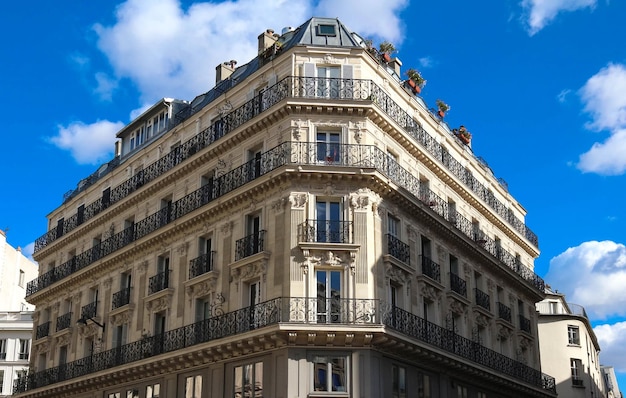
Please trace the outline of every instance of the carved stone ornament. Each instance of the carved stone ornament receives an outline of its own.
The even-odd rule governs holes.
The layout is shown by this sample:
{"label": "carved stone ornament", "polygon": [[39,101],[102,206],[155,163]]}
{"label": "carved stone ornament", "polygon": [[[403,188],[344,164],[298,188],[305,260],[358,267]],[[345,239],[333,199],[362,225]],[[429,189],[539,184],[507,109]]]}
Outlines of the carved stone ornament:
{"label": "carved stone ornament", "polygon": [[181,256],[185,256],[187,253],[189,246],[189,242],[184,242],[176,248],[176,252]]}
{"label": "carved stone ornament", "polygon": [[449,305],[450,310],[454,315],[461,316],[465,314],[466,312],[466,306],[465,306],[460,302],[454,299],[450,299],[448,303]]}
{"label": "carved stone ornament", "polygon": [[434,288],[431,286],[424,284],[423,284],[421,288],[421,293],[425,300],[429,302],[434,302],[438,300],[438,291]]}
{"label": "carved stone ornament", "polygon": [[230,221],[221,225],[220,230],[220,232],[226,236],[230,235],[230,234],[232,231],[232,222]]}
{"label": "carved stone ornament", "polygon": [[289,197],[289,201],[291,205],[292,208],[299,209],[303,209],[306,205],[308,201],[308,195],[305,193],[292,193]]}
{"label": "carved stone ornament", "polygon": [[109,290],[111,288],[112,282],[112,278],[108,277],[110,278],[106,278],[103,282],[103,285],[105,289],[105,290]]}
{"label": "carved stone ornament", "polygon": [[289,200],[288,198],[280,198],[276,200],[271,204],[271,209],[277,213],[279,213],[283,212]]}
{"label": "carved stone ornament", "polygon": [[355,125],[355,129],[354,138],[357,144],[361,144],[364,134],[365,130],[362,124],[360,123],[356,123]]}
{"label": "carved stone ornament", "polygon": [[146,273],[148,266],[148,262],[149,261],[145,260],[141,262],[140,262],[137,267],[137,270],[140,275],[142,275]]}
{"label": "carved stone ornament", "polygon": [[50,350],[50,344],[48,340],[46,340],[41,343],[37,344],[35,347],[36,352],[39,354],[48,353]]}
{"label": "carved stone ornament", "polygon": [[480,313],[475,311],[474,314],[474,318],[476,325],[477,325],[481,328],[485,328],[489,326],[489,320],[487,317]]}
{"label": "carved stone ornament", "polygon": [[78,334],[83,338],[88,337],[92,337],[97,335],[99,330],[101,330],[101,328],[97,325],[93,323],[91,323],[86,325],[82,324],[78,326]]}
{"label": "carved stone ornament", "polygon": [[367,210],[371,208],[377,214],[379,205],[381,201],[380,196],[371,190],[367,188],[361,188],[354,193],[350,195],[350,203],[354,210]]}
{"label": "carved stone ornament", "polygon": [[65,333],[55,337],[55,342],[57,346],[69,346],[70,344],[71,332],[71,328],[69,333]]}
{"label": "carved stone ornament", "polygon": [[166,295],[146,302],[146,309],[151,312],[158,312],[164,310],[169,309],[171,304],[171,299],[170,295]]}
{"label": "carved stone ornament", "polygon": [[52,309],[53,312],[58,312],[60,308],[60,304],[61,303],[57,302],[53,304]]}
{"label": "carved stone ornament", "polygon": [[510,338],[511,334],[511,330],[508,328],[502,326],[498,328],[497,336],[499,340],[506,340]]}
{"label": "carved stone ornament", "polygon": [[331,54],[325,54],[323,63],[324,62],[326,64],[341,64],[341,61],[336,58]]}
{"label": "carved stone ornament", "polygon": [[405,284],[410,280],[410,276],[407,272],[396,267],[391,264],[387,264],[385,269],[387,278],[391,281],[393,281],[399,284]]}
{"label": "carved stone ornament", "polygon": [[128,310],[117,314],[110,315],[109,320],[110,323],[115,326],[119,326],[125,324],[129,324],[132,318],[132,310]]}
{"label": "carved stone ornament", "polygon": [[240,267],[235,268],[231,270],[231,277],[236,280],[245,280],[252,279],[257,277],[264,276],[267,269],[267,260],[261,260],[253,263],[244,265]]}
{"label": "carved stone ornament", "polygon": [[524,337],[520,337],[522,338],[519,341],[519,345],[521,349],[521,350],[525,351],[526,350],[531,346],[531,342],[528,338]]}
{"label": "carved stone ornament", "polygon": [[328,251],[318,256],[312,254],[310,258],[311,263],[315,265],[321,265],[338,266],[342,265],[345,261],[340,257],[331,251]]}
{"label": "carved stone ornament", "polygon": [[202,297],[207,295],[215,291],[217,282],[217,277],[206,280],[199,283],[187,286],[185,290],[187,295],[191,299],[198,297]]}

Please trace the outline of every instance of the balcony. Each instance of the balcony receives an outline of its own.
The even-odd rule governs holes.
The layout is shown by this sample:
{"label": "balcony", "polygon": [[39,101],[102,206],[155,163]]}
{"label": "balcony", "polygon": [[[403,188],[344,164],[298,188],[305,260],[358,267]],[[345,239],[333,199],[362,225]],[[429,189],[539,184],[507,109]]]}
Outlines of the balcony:
{"label": "balcony", "polygon": [[467,297],[467,290],[466,281],[457,275],[453,273],[450,273],[450,286],[451,290],[464,297]]}
{"label": "balcony", "polygon": [[440,265],[431,260],[430,258],[422,255],[421,257],[422,261],[421,260],[422,266],[422,273],[431,279],[437,282],[441,282],[440,273]]}
{"label": "balcony", "polygon": [[489,311],[490,311],[490,296],[486,293],[477,288],[475,288],[475,297],[476,305],[477,305]]}
{"label": "balcony", "polygon": [[497,302],[498,312],[498,317],[510,323],[512,318],[511,313],[511,308],[500,302]]}
{"label": "balcony", "polygon": [[[174,221],[205,205],[216,198],[220,197],[242,186],[256,178],[254,173],[250,174],[248,162],[216,178],[213,184],[212,194],[208,195],[204,186],[174,202],[167,209],[170,214],[164,218],[161,210],[138,222],[128,229],[120,232],[101,242],[97,252],[98,256],[103,257],[132,243],[129,238],[140,239],[163,227],[163,220]],[[334,157],[336,165],[344,167],[353,167],[356,173],[364,168],[373,168],[381,172],[417,201],[424,195],[427,189],[419,179],[392,159],[377,146],[337,144],[338,153]],[[318,162],[318,142],[285,142],[263,153],[260,159],[260,176],[287,165],[306,165],[318,167],[329,167],[326,163]],[[96,261],[91,248],[67,262],[58,266],[28,283],[26,295],[29,296],[82,269]],[[545,288],[545,282],[529,268],[520,265],[516,256],[499,248],[493,239],[484,236],[485,243],[481,246],[496,260],[516,273],[542,294]],[[475,239],[474,226],[471,221],[457,212],[450,212],[447,203],[440,197],[431,209],[469,239]],[[312,231],[305,228],[300,238],[314,242],[317,238],[316,227]],[[426,196],[431,199],[437,195],[431,192]]]}
{"label": "balcony", "polygon": [[420,317],[379,300],[363,299],[333,299],[333,318],[320,317],[320,310],[325,311],[328,307],[320,308],[319,298],[290,297],[274,299],[249,307],[218,315],[202,321],[79,359],[61,366],[40,371],[18,379],[14,386],[14,393],[19,393],[87,375],[165,353],[173,353],[191,346],[218,340],[274,325],[288,323],[292,329],[299,324],[318,325],[330,321],[334,324],[351,325],[385,327],[392,329],[429,347],[444,351],[450,356],[461,358],[517,380],[555,393],[554,379],[520,362],[514,360]]}
{"label": "balcony", "polygon": [[71,327],[72,316],[72,312],[69,312],[65,314],[58,317],[57,316],[56,325],[56,331],[58,332],[62,330],[67,329]]}
{"label": "balcony", "polygon": [[169,288],[169,282],[170,270],[166,270],[155,275],[149,278],[149,294],[153,294],[158,292]]}
{"label": "balcony", "polygon": [[235,260],[237,261],[255,254],[262,252],[264,249],[264,239],[266,231],[265,230],[261,230],[257,232],[249,235],[236,241],[236,247]]}
{"label": "balcony", "polygon": [[129,304],[130,300],[131,288],[127,287],[113,294],[112,299],[112,308],[113,310]]}
{"label": "balcony", "polygon": [[36,339],[40,339],[49,336],[51,322],[47,321],[37,326],[36,333]]}
{"label": "balcony", "polygon": [[192,279],[196,277],[204,274],[213,270],[213,260],[215,251],[211,251],[191,260],[190,259],[189,274],[189,279]]}
{"label": "balcony", "polygon": [[531,328],[530,319],[527,318],[522,315],[519,315],[519,326],[520,330],[525,331],[523,332],[531,333]]}
{"label": "balcony", "polygon": [[299,225],[299,236],[298,238],[300,242],[334,243],[340,243],[349,244],[353,242],[351,233],[352,229],[352,221],[328,220],[323,220],[310,219]]}
{"label": "balcony", "polygon": [[387,234],[387,245],[388,253],[397,259],[403,262],[408,265],[410,265],[410,246],[391,234]]}
{"label": "balcony", "polygon": [[86,319],[93,318],[96,316],[97,310],[97,301],[94,301],[86,305],[81,308],[81,318]]}

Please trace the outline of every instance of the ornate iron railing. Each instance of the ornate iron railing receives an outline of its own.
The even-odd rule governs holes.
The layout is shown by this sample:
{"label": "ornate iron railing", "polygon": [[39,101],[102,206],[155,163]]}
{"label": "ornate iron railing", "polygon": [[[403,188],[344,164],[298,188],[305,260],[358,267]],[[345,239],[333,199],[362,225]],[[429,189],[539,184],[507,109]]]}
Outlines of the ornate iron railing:
{"label": "ornate iron railing", "polygon": [[352,234],[352,221],[329,220],[315,219],[309,219],[299,225],[298,238],[300,242],[340,243],[353,243]]}
{"label": "ornate iron railing", "polygon": [[530,319],[527,318],[522,315],[519,315],[519,326],[520,330],[527,332],[527,333],[531,333],[531,326]]}
{"label": "ornate iron railing", "polygon": [[50,327],[51,323],[52,322],[48,321],[37,326],[36,333],[36,339],[40,339],[49,336]]}
{"label": "ornate iron railing", "polygon": [[114,293],[112,297],[112,309],[116,309],[121,307],[130,303],[130,299],[131,287],[126,287],[128,288],[124,288],[119,291]]}
{"label": "ornate iron railing", "polygon": [[210,252],[203,254],[196,258],[190,260],[189,275],[189,279],[191,279],[211,271],[213,270],[213,262],[215,251],[210,251]]}
{"label": "ornate iron railing", "polygon": [[438,264],[428,257],[421,255],[422,274],[423,274],[436,281],[439,282],[441,281],[440,272],[440,265]]}
{"label": "ornate iron railing", "polygon": [[96,316],[97,312],[97,301],[93,301],[93,302],[81,307],[81,318],[86,319],[92,318]]}
{"label": "ornate iron railing", "polygon": [[387,249],[389,254],[408,265],[410,265],[410,246],[391,234],[387,234]]}
{"label": "ornate iron railing", "polygon": [[236,241],[236,247],[235,260],[237,261],[250,256],[254,254],[262,252],[264,249],[264,241],[266,230],[261,230],[259,231],[244,237]]}
{"label": "ornate iron railing", "polygon": [[467,288],[466,281],[457,275],[453,273],[450,273],[450,286],[451,290],[463,296],[463,297],[467,297]]}
{"label": "ornate iron railing", "polygon": [[486,310],[490,310],[490,297],[488,294],[477,288],[475,288],[475,299],[476,305],[477,305],[486,309]]}
{"label": "ornate iron railing", "polygon": [[329,322],[350,325],[385,325],[407,336],[512,377],[520,381],[555,392],[554,379],[520,362],[516,361],[457,334],[453,330],[445,329],[418,316],[375,299],[334,299],[334,318],[325,318],[326,307],[321,308],[320,298],[292,298],[277,298],[249,307],[226,313],[219,312],[211,318],[101,352],[52,368],[39,371],[19,378],[14,385],[14,393],[18,393],[131,363],[142,359],[176,351],[191,346],[239,334],[279,323],[306,324],[316,324]]}
{"label": "ornate iron railing", "polygon": [[[169,206],[153,214],[103,241],[95,248],[89,249],[28,283],[26,292],[28,296],[80,270],[107,255],[147,235],[164,226],[164,220],[171,222],[232,191],[257,178],[256,173],[250,173],[250,164],[246,163],[214,179],[212,183],[186,195]],[[374,168],[386,175],[418,200],[427,198],[431,209],[468,237],[479,242],[484,249],[535,287],[538,291],[543,292],[545,288],[545,282],[530,269],[520,264],[516,256],[501,249],[495,240],[483,234],[475,234],[475,224],[458,213],[449,211],[448,203],[428,189],[414,174],[403,168],[383,151],[375,146],[344,144],[337,144],[337,153],[333,155],[334,166],[365,168]],[[262,175],[285,165],[327,165],[318,160],[318,142],[285,142],[265,152],[254,162]],[[436,205],[430,206],[431,201]]]}
{"label": "ornate iron railing", "polygon": [[511,312],[511,308],[500,302],[497,302],[498,312],[498,317],[506,321],[511,322],[512,318]]}
{"label": "ornate iron railing", "polygon": [[149,294],[153,294],[163,290],[169,288],[169,282],[170,270],[165,270],[149,278]]}
{"label": "ornate iron railing", "polygon": [[68,328],[71,326],[72,316],[72,312],[68,312],[68,313],[62,315],[58,317],[57,316],[56,325],[56,330],[57,332]]}
{"label": "ornate iron railing", "polygon": [[[74,229],[79,225],[159,176],[248,121],[267,110],[277,103],[288,98],[342,99],[373,102],[437,159],[514,228],[525,236],[534,246],[538,247],[538,238],[514,213],[507,205],[496,199],[492,191],[481,183],[457,160],[451,156],[444,146],[427,133],[412,117],[381,88],[370,80],[352,79],[337,79],[289,76],[263,91],[262,97],[257,96],[223,116],[201,132],[176,148],[123,183],[109,191],[106,197],[100,198],[86,207],[78,213],[68,218],[36,240],[34,249],[35,253],[42,249],[55,240]],[[195,112],[188,112],[185,118],[190,116]],[[438,202],[429,200],[429,204]]]}

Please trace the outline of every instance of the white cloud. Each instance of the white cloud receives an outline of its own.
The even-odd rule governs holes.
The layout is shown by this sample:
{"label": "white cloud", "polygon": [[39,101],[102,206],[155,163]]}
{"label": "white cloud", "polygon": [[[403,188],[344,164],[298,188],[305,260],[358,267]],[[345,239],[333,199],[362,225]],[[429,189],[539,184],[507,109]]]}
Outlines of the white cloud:
{"label": "white cloud", "polygon": [[567,301],[584,306],[591,319],[605,319],[610,316],[626,316],[626,295],[624,295],[624,287],[626,283],[626,248],[623,244],[619,244],[611,241],[589,241],[569,249],[550,260],[550,268],[545,278],[552,287],[565,294]]}
{"label": "white cloud", "polygon": [[106,74],[101,72],[97,72],[95,77],[97,84],[95,91],[100,97],[102,100],[111,101],[113,93],[117,88],[118,84],[117,80],[110,77]]}
{"label": "white cloud", "polygon": [[109,159],[114,149],[115,135],[125,124],[121,122],[98,121],[91,124],[85,124],[81,122],[74,122],[66,126],[59,126],[59,131],[58,135],[50,138],[50,141],[60,149],[69,150],[78,164],[96,164]]}
{"label": "white cloud", "polygon": [[578,168],[584,172],[592,172],[605,175],[615,175],[624,173],[626,169],[626,159],[623,155],[626,150],[626,98],[623,94],[626,90],[626,66],[619,64],[609,64],[591,77],[578,92],[584,105],[584,111],[591,116],[591,121],[585,126],[589,129],[598,131],[607,129],[611,135],[602,143],[597,142],[585,153],[580,156]]}
{"label": "white cloud", "polygon": [[116,22],[113,26],[95,25],[99,47],[109,60],[116,79],[129,79],[139,90],[141,97],[140,102],[151,103],[163,97],[190,99],[212,87],[215,80],[215,65],[233,59],[239,61],[240,65],[252,59],[257,53],[257,36],[270,27],[279,33],[286,26],[298,26],[313,15],[337,17],[351,29],[366,37],[372,36],[393,41],[397,44],[402,40],[402,23],[397,14],[407,5],[408,0],[391,0],[385,3],[375,0],[346,0],[341,2],[322,0],[315,6],[316,2],[312,0],[277,0],[270,2],[251,0],[194,3],[188,9],[182,9],[179,1],[173,0],[129,0],[117,7]]}
{"label": "white cloud", "polygon": [[528,31],[531,36],[535,34],[555,19],[558,14],[567,11],[574,11],[585,8],[594,8],[598,0],[522,0],[521,4],[526,12],[524,16],[528,27]]}
{"label": "white cloud", "polygon": [[567,89],[563,89],[557,96],[557,98],[558,102],[562,103],[566,102],[567,98],[572,91],[573,90]]}
{"label": "white cloud", "polygon": [[619,322],[614,324],[608,324],[598,325],[593,329],[601,348],[600,359],[601,364],[612,365],[616,371],[621,373],[626,372],[626,322]]}

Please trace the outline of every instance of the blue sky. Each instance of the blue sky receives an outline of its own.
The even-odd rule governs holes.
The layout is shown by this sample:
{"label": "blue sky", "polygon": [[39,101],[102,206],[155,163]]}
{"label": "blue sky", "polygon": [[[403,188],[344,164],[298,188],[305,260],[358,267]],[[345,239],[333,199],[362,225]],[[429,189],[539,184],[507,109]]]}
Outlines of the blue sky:
{"label": "blue sky", "polygon": [[418,68],[427,82],[421,96],[431,107],[439,97],[452,107],[445,120],[454,128],[463,123],[473,135],[473,151],[486,160],[496,175],[507,181],[511,193],[528,210],[527,223],[539,236],[541,253],[535,271],[570,301],[586,307],[602,346],[601,361],[619,370],[622,389],[626,390],[626,254],[624,227],[626,208],[623,203],[626,167],[626,33],[626,2],[593,0],[502,0],[485,5],[467,1],[351,0],[296,0],[211,2],[130,0],[122,2],[78,2],[62,1],[10,2],[4,5],[0,20],[4,54],[0,63],[0,81],[6,118],[1,126],[4,148],[0,228],[6,231],[9,244],[32,253],[32,242],[46,231],[46,215],[62,203],[64,193],[112,157],[116,131],[160,98],[171,97],[189,100],[213,87],[216,64],[233,59],[243,64],[256,54],[256,38],[264,29],[299,25],[312,16],[339,17],[349,28],[377,43],[387,39],[395,44],[405,69]]}

